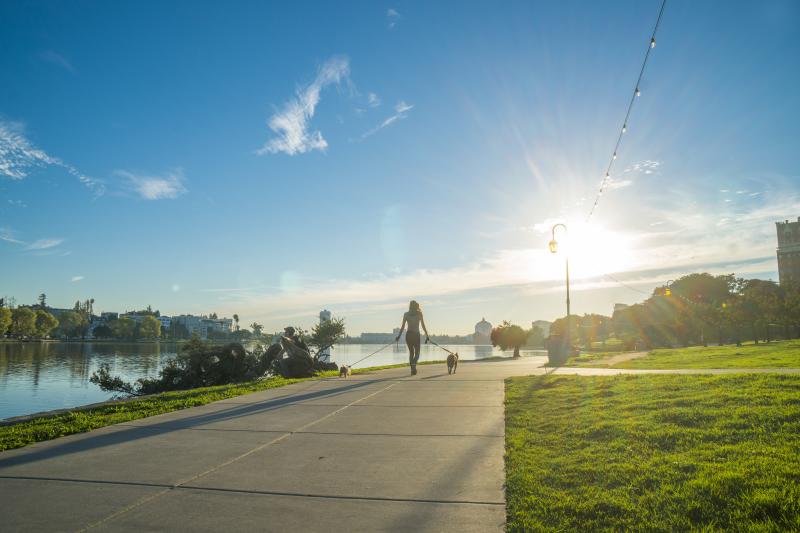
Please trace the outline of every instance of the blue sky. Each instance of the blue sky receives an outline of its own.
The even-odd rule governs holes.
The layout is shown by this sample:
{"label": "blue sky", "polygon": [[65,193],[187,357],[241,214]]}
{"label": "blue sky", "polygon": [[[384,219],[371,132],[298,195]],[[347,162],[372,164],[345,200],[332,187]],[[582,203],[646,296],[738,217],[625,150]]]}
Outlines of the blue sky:
{"label": "blue sky", "polygon": [[308,326],[323,306],[346,318],[351,333],[391,330],[411,297],[421,301],[433,331],[465,334],[480,317],[524,323],[563,315],[563,258],[546,252],[551,224],[568,223],[574,279],[573,311],[610,313],[614,302],[638,302],[656,285],[691,271],[708,271],[776,279],[774,221],[800,216],[799,4],[795,2],[669,2],[611,178],[590,225],[584,222],[612,151],[660,3],[650,0],[609,2],[503,2],[293,3],[280,6],[259,2],[5,2],[0,7],[0,292],[24,304],[44,291],[55,306],[94,296],[98,310],[123,310],[152,305],[166,313],[238,313],[246,325],[256,319],[272,331],[289,322]]}

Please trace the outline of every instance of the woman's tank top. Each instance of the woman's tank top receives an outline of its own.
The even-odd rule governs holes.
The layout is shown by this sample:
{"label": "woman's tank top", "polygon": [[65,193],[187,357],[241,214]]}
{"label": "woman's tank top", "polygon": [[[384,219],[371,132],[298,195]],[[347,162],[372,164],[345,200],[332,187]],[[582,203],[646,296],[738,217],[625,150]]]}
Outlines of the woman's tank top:
{"label": "woman's tank top", "polygon": [[407,312],[403,315],[408,325],[408,332],[413,332],[420,333],[420,322],[422,318],[422,313],[413,313]]}

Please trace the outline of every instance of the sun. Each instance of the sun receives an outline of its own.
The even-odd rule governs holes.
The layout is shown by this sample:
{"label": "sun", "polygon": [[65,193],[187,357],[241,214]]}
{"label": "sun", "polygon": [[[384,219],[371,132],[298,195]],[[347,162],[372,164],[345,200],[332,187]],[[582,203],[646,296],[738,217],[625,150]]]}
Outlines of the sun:
{"label": "sun", "polygon": [[565,254],[569,257],[570,269],[570,274],[573,279],[591,278],[611,273],[626,271],[634,266],[634,256],[633,239],[628,235],[607,229],[596,224],[578,223],[567,223],[568,230],[564,231],[562,227],[556,228],[555,239],[557,243],[557,252],[554,257],[564,258]]}

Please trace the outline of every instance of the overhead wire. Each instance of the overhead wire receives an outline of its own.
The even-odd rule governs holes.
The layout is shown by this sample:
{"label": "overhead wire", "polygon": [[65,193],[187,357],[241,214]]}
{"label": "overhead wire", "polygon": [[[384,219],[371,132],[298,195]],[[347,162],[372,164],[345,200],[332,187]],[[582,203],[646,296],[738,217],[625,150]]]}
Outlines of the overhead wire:
{"label": "overhead wire", "polygon": [[608,185],[611,178],[611,171],[617,158],[622,139],[628,128],[628,123],[634,103],[641,94],[640,88],[642,80],[651,52],[656,47],[656,37],[666,4],[666,0],[662,1],[654,27],[651,34],[637,80],[630,98],[622,125],[619,131],[612,155],[609,162],[586,220],[588,224],[596,210],[603,193]]}

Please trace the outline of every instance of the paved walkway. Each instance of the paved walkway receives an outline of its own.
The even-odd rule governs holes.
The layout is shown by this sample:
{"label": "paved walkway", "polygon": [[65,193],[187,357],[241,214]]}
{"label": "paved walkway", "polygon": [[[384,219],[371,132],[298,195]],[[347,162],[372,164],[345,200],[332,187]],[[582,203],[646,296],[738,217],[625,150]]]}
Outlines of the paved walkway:
{"label": "paved walkway", "polygon": [[[379,531],[502,531],[505,525],[504,470],[504,377],[544,373],[543,358],[527,358],[517,361],[462,363],[457,374],[449,377],[443,365],[421,366],[419,376],[409,377],[405,368],[355,376],[348,380],[336,378],[297,384],[45,442],[0,454],[0,495],[3,531],[76,531],[89,529],[104,531]],[[649,372],[594,368],[560,369],[555,372],[594,375]],[[658,373],[726,373],[731,371],[654,371]],[[769,371],[798,372],[789,368]]]}

